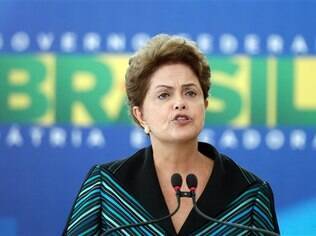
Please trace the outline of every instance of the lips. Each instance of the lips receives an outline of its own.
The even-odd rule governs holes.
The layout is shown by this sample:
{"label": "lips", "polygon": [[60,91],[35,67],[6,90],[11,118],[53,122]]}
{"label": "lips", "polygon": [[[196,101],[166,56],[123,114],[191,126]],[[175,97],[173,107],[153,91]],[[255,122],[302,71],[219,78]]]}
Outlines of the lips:
{"label": "lips", "polygon": [[189,117],[185,115],[178,115],[173,119],[176,120],[189,120]]}
{"label": "lips", "polygon": [[177,114],[173,119],[173,121],[181,123],[186,123],[191,121],[193,119],[187,115],[183,114]]}

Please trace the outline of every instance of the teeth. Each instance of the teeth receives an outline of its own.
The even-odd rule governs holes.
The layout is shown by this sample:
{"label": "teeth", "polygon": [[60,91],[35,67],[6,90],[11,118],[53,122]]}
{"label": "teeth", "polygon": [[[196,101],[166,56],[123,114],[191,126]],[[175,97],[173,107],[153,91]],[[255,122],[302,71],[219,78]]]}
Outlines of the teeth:
{"label": "teeth", "polygon": [[183,116],[180,116],[175,119],[179,120],[187,120],[187,117]]}

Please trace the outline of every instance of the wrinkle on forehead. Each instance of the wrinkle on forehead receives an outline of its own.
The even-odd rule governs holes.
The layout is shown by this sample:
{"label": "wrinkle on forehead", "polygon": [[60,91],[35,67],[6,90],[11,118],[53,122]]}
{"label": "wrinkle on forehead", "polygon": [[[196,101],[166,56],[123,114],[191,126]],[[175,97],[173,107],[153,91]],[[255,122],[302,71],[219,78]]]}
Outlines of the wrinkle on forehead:
{"label": "wrinkle on forehead", "polygon": [[158,89],[162,87],[162,88],[171,89],[175,87],[188,87],[193,86],[199,88],[201,88],[199,81],[197,77],[190,67],[184,64],[180,63],[176,64],[167,64],[162,66],[157,70],[155,72],[151,77],[150,80],[150,88],[153,89]]}

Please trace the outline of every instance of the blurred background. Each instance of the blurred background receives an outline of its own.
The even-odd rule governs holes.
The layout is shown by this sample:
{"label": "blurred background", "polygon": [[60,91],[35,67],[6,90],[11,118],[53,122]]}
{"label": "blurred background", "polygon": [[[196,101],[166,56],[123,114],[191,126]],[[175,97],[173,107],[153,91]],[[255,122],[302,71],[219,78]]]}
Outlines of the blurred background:
{"label": "blurred background", "polygon": [[54,1],[42,0],[6,1],[0,0],[0,235],[61,235],[65,223],[75,197],[85,176],[92,165],[126,157],[149,143],[143,132],[133,125],[127,111],[124,87],[124,76],[129,57],[151,37],[160,32],[182,35],[194,40],[207,55],[212,69],[212,86],[205,128],[200,136],[200,140],[214,144],[220,151],[229,155],[238,163],[269,182],[273,188],[277,213],[282,235],[316,235],[316,95],[316,30],[316,1],[295,1],[269,0],[179,1],[139,0],[135,1],[63,0]]}

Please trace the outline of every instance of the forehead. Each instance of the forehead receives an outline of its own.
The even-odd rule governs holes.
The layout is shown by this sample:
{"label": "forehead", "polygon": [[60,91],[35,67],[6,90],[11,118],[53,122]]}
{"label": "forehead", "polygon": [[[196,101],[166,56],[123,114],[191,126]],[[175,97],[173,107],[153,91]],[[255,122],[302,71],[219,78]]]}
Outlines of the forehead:
{"label": "forehead", "polygon": [[173,64],[166,64],[159,67],[152,75],[150,79],[150,86],[151,88],[156,87],[160,85],[164,85],[171,86],[186,84],[190,83],[191,84],[199,85],[199,82],[197,77],[190,67],[187,65],[180,63],[177,63]]}

